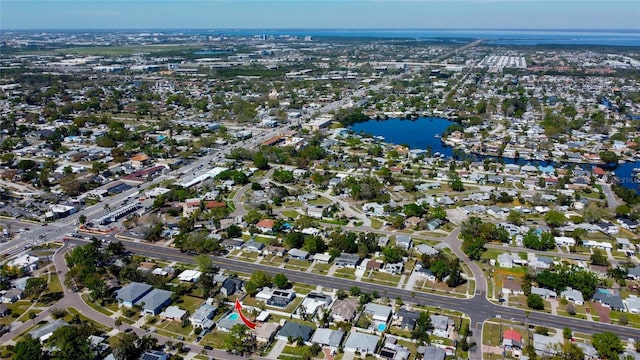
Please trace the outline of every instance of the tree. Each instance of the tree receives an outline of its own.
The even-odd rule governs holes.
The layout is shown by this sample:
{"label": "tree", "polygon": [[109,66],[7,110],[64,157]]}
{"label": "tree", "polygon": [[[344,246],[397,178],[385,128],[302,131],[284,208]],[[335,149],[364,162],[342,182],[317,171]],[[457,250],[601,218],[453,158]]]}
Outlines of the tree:
{"label": "tree", "polygon": [[349,289],[350,296],[358,296],[362,293],[360,288],[354,286]]}
{"label": "tree", "polygon": [[607,258],[607,257],[603,252],[596,248],[592,254],[591,253],[590,260],[593,265],[604,266],[608,267],[609,265]]}
{"label": "tree", "polygon": [[33,338],[28,334],[14,346],[14,360],[44,360],[48,358],[43,354],[41,344],[38,339]]}
{"label": "tree", "polygon": [[543,310],[544,308],[544,301],[540,295],[534,294],[530,294],[527,298],[527,306],[532,309],[537,310]]}
{"label": "tree", "polygon": [[234,351],[238,353],[243,354],[251,349],[246,345],[249,345],[251,335],[249,332],[247,327],[243,324],[235,324],[230,330],[228,334],[225,338],[223,342],[223,346],[226,350],[230,351]]}
{"label": "tree", "polygon": [[615,153],[614,152],[609,150],[604,150],[606,151],[602,151],[599,153],[600,159],[606,163],[617,163],[619,159],[619,156]]}
{"label": "tree", "polygon": [[584,351],[573,342],[567,341],[557,350],[557,354],[550,359],[555,360],[584,360]]}
{"label": "tree", "polygon": [[592,344],[597,351],[599,356],[602,358],[611,360],[618,359],[620,354],[624,349],[623,345],[618,336],[610,332],[606,332],[602,333],[597,333],[592,336]]}
{"label": "tree", "polygon": [[432,325],[430,316],[429,312],[420,312],[418,319],[416,321],[415,329],[411,331],[411,338],[417,340],[420,345],[424,344],[429,343],[429,337],[428,332],[432,330]]}
{"label": "tree", "polygon": [[52,334],[51,339],[52,344],[55,345],[56,350],[53,353],[52,360],[93,360],[94,356],[93,351],[90,349],[88,337],[90,335],[86,330],[84,325],[70,325],[58,329]]}
{"label": "tree", "polygon": [[206,273],[211,272],[213,268],[213,264],[212,260],[210,256],[205,254],[200,254],[195,257],[196,264],[197,264],[199,269],[202,273]]}
{"label": "tree", "polygon": [[83,225],[85,224],[87,219],[86,215],[82,214],[81,214],[78,219],[78,222]]}
{"label": "tree", "polygon": [[269,168],[269,166],[268,161],[263,152],[257,152],[253,157],[253,163],[255,167],[261,170],[265,170]]}
{"label": "tree", "polygon": [[544,219],[547,224],[552,227],[557,227],[561,226],[565,224],[567,220],[563,213],[553,210],[551,211],[550,211],[546,214],[545,215]]}
{"label": "tree", "polygon": [[402,259],[403,254],[404,256],[403,250],[395,246],[386,246],[382,251],[383,254],[385,258],[385,262],[388,263],[394,264],[400,262]]}
{"label": "tree", "polygon": [[572,338],[572,330],[569,328],[565,327],[563,330],[563,338],[568,340]]}
{"label": "tree", "polygon": [[141,353],[137,347],[138,337],[135,333],[124,333],[117,337],[113,346],[113,354],[116,360],[136,360],[140,358]]}
{"label": "tree", "polygon": [[35,278],[29,278],[26,283],[25,287],[24,294],[27,297],[39,298],[42,294],[47,288],[47,281],[43,278],[39,278],[33,277]]}
{"label": "tree", "polygon": [[273,284],[280,289],[283,289],[288,287],[289,286],[289,282],[287,278],[284,274],[280,273],[274,276],[273,280]]}
{"label": "tree", "polygon": [[626,204],[622,204],[622,205],[617,206],[615,210],[616,215],[620,217],[627,217],[629,216],[631,212],[631,208],[627,205]]}
{"label": "tree", "polygon": [[447,280],[447,286],[452,287],[450,288],[456,287],[463,283],[465,281],[462,277],[461,270],[460,261],[457,257],[452,261],[451,266],[451,272],[448,279]]}
{"label": "tree", "polygon": [[507,217],[507,221],[516,225],[522,225],[524,221],[524,217],[522,213],[519,211],[514,210],[510,210]]}
{"label": "tree", "polygon": [[242,229],[238,226],[234,224],[231,224],[226,230],[227,239],[228,238],[238,238],[242,236]]}
{"label": "tree", "polygon": [[455,175],[451,180],[450,185],[452,190],[455,191],[460,192],[464,191],[464,186],[459,176]]}

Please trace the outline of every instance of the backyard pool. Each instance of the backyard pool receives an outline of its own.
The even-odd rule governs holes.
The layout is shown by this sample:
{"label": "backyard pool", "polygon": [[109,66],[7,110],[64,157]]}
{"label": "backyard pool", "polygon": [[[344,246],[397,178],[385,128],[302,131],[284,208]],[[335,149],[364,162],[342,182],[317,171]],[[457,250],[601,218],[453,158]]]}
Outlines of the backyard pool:
{"label": "backyard pool", "polygon": [[237,320],[239,318],[239,314],[234,312],[234,313],[229,314],[227,318],[230,320]]}
{"label": "backyard pool", "polygon": [[386,328],[386,324],[382,323],[377,325],[377,330],[381,332],[384,332]]}

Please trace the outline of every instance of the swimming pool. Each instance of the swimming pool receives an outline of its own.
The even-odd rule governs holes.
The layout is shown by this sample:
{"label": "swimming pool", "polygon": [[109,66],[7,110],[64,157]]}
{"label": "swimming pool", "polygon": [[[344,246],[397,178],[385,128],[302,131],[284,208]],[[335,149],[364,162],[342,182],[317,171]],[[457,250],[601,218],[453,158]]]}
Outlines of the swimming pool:
{"label": "swimming pool", "polygon": [[386,324],[382,323],[377,325],[377,330],[381,332],[383,332],[386,328]]}
{"label": "swimming pool", "polygon": [[239,314],[234,312],[230,314],[229,314],[227,318],[230,320],[237,320],[239,318]]}

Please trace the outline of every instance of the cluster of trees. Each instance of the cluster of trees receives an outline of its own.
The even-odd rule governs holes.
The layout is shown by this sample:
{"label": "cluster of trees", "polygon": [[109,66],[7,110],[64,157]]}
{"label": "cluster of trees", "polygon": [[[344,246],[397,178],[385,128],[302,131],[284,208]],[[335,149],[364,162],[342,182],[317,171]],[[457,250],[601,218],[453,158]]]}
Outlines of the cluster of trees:
{"label": "cluster of trees", "polygon": [[306,251],[310,254],[320,253],[324,252],[327,248],[327,246],[323,239],[319,236],[306,235],[296,231],[292,231],[285,235],[283,241],[283,245],[289,249],[296,248],[301,248]]}
{"label": "cluster of trees", "polygon": [[347,127],[354,124],[359,122],[363,122],[369,120],[369,117],[364,114],[361,108],[354,107],[349,109],[340,109],[336,112],[333,119],[339,122],[344,126]]}
{"label": "cluster of trees", "polygon": [[553,234],[549,232],[542,233],[540,236],[532,229],[523,237],[523,245],[528,248],[542,251],[555,249],[556,246]]}
{"label": "cluster of trees", "polygon": [[[536,282],[542,287],[554,290],[559,293],[569,287],[581,291],[583,295],[586,299],[591,298],[595,292],[599,283],[598,277],[592,272],[574,267],[562,266],[553,270],[546,269],[539,272],[535,277]],[[524,284],[523,285],[523,291],[526,291]]]}
{"label": "cluster of trees", "polygon": [[336,188],[336,192],[339,192],[345,189],[348,189],[351,197],[355,200],[359,201],[364,200],[369,200],[380,203],[385,203],[389,201],[391,195],[383,192],[384,186],[377,178],[369,176],[365,176],[357,180],[355,177],[348,177],[340,184]]}
{"label": "cluster of trees", "polygon": [[333,257],[339,256],[341,252],[350,253],[357,253],[361,258],[365,258],[370,254],[378,250],[378,242],[376,234],[372,233],[364,233],[346,232],[339,230],[333,230],[328,236],[330,249],[329,250],[329,254]]}
{"label": "cluster of trees", "polygon": [[446,284],[450,287],[456,287],[465,282],[464,278],[462,276],[462,270],[460,265],[460,261],[457,257],[452,259],[442,253],[438,253],[436,256],[423,255],[422,258],[423,267],[428,268],[433,273],[437,280],[442,281],[446,279]]}
{"label": "cluster of trees", "polygon": [[510,234],[503,228],[491,223],[485,223],[478,217],[473,216],[462,223],[460,235],[463,240],[462,249],[469,258],[473,260],[479,260],[485,250],[484,245],[489,241],[510,242]]}
{"label": "cluster of trees", "polygon": [[16,344],[13,350],[16,360],[94,360],[94,352],[90,347],[89,336],[97,334],[98,332],[94,325],[90,323],[81,321],[77,316],[67,326],[57,329],[47,341],[47,344],[53,349],[51,353],[44,352],[43,347],[39,340],[33,338],[29,335],[26,336]]}

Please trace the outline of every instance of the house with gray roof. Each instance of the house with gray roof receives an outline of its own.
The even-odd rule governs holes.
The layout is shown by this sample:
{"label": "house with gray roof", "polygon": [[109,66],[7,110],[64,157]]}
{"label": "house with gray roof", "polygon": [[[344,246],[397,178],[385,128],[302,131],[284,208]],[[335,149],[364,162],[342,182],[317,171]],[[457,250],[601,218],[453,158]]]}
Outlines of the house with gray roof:
{"label": "house with gray roof", "polygon": [[243,244],[243,249],[250,252],[256,252],[260,253],[264,247],[265,245],[262,243],[252,239],[247,241]]}
{"label": "house with gray roof", "polygon": [[358,352],[362,355],[364,354],[371,355],[375,354],[380,337],[375,335],[365,334],[353,331],[349,333],[349,335],[344,345],[343,350],[353,352]]}
{"label": "house with gray roof", "polygon": [[311,343],[315,343],[321,346],[327,346],[331,348],[331,350],[335,351],[339,348],[342,341],[344,337],[344,332],[341,330],[335,330],[323,328],[318,328],[314,333],[310,341]]}
{"label": "house with gray roof", "polygon": [[163,308],[172,303],[172,299],[171,298],[172,292],[167,290],[159,289],[153,289],[137,301],[134,304],[142,307],[142,314],[155,315],[159,314]]}
{"label": "house with gray roof", "polygon": [[406,250],[410,249],[413,245],[412,238],[406,235],[396,235],[396,239],[395,242],[396,246],[405,250]]}
{"label": "house with gray roof", "polygon": [[356,268],[360,261],[360,257],[358,255],[354,254],[345,253],[341,253],[338,257],[334,259],[334,263],[336,266],[345,267]]}
{"label": "house with gray roof", "polygon": [[406,347],[397,343],[397,339],[388,335],[379,353],[379,357],[385,360],[407,360],[411,353]]}
{"label": "house with gray roof", "polygon": [[309,326],[302,324],[292,322],[288,321],[278,332],[275,339],[281,340],[288,341],[289,338],[295,339],[300,337],[306,344],[310,339],[314,329]]}
{"label": "house with gray roof", "polygon": [[640,280],[640,265],[637,265],[633,268],[629,268],[628,271],[627,276],[629,279]]}
{"label": "house with gray roof", "polygon": [[331,308],[331,312],[332,318],[334,322],[338,322],[343,321],[350,322],[354,319],[358,303],[357,299],[350,299],[337,299]]}
{"label": "house with gray roof", "polygon": [[431,323],[433,328],[432,333],[434,335],[440,337],[448,338],[449,332],[454,326],[456,324],[449,318],[447,316],[441,315],[430,314]]}
{"label": "house with gray roof", "polygon": [[418,354],[422,354],[422,359],[425,360],[445,360],[446,356],[446,353],[443,349],[431,346],[419,346],[417,349]]}
{"label": "house with gray roof", "polygon": [[306,251],[294,248],[288,251],[288,256],[293,259],[304,260],[306,260],[308,257],[309,253]]}
{"label": "house with gray roof", "polygon": [[143,283],[135,282],[131,282],[117,291],[116,296],[119,306],[132,307],[141,299],[154,288],[151,285]]}
{"label": "house with gray roof", "polygon": [[593,296],[593,301],[599,302],[603,305],[610,307],[613,310],[622,311],[626,311],[624,303],[619,295],[614,295],[610,293],[600,292],[602,291],[596,291]]}
{"label": "house with gray roof", "polygon": [[189,317],[190,322],[194,328],[198,327],[204,329],[209,329],[214,326],[213,318],[217,309],[217,306],[208,303],[204,303],[199,307],[198,307],[194,313]]}
{"label": "house with gray roof", "polygon": [[544,288],[541,288],[533,286],[532,288],[531,286],[531,294],[535,294],[540,296],[544,299],[551,298],[555,298],[557,297],[557,293],[555,291]]}
{"label": "house with gray roof", "polygon": [[405,307],[401,307],[397,313],[394,321],[394,325],[396,325],[403,329],[408,330],[413,330],[419,317],[419,313],[417,312],[407,310]]}
{"label": "house with gray roof", "polygon": [[554,345],[558,344],[558,340],[556,338],[548,336],[533,333],[533,342],[536,353],[544,355],[553,355],[557,353],[556,346]]}
{"label": "house with gray roof", "polygon": [[374,303],[367,303],[364,308],[363,312],[371,315],[374,321],[382,322],[386,323],[389,319],[392,314],[393,310],[390,306],[387,306]]}
{"label": "house with gray roof", "polygon": [[565,299],[572,302],[577,305],[582,305],[584,304],[584,300],[583,295],[579,290],[572,289],[571,287],[567,287],[564,291],[561,292],[561,298]]}
{"label": "house with gray roof", "polygon": [[51,337],[54,332],[58,329],[68,325],[69,324],[61,319],[58,319],[54,321],[44,325],[30,332],[29,333],[33,339],[37,339],[41,342],[45,341]]}
{"label": "house with gray roof", "polygon": [[633,314],[637,314],[640,313],[640,298],[639,298],[635,296],[630,296],[626,299],[622,301],[626,306],[628,312]]}
{"label": "house with gray roof", "polygon": [[414,249],[417,253],[429,256],[434,256],[438,254],[439,252],[438,250],[426,244],[419,244],[414,247]]}

